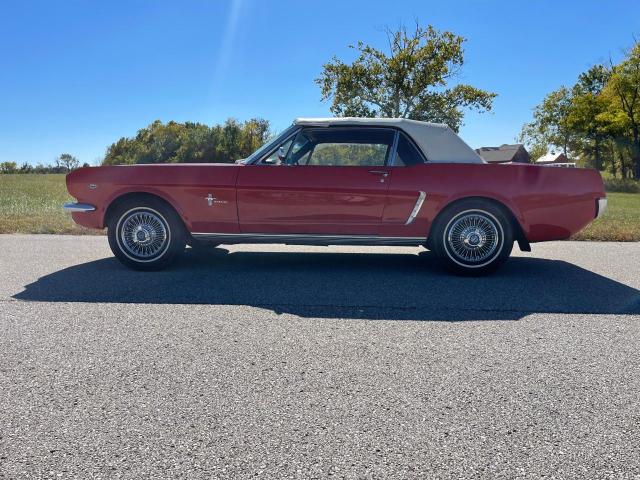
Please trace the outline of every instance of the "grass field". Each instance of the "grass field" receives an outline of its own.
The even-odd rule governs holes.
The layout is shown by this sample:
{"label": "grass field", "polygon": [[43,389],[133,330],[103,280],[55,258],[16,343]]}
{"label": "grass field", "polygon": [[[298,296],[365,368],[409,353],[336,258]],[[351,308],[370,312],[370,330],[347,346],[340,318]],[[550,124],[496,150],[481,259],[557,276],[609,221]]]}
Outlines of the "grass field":
{"label": "grass field", "polygon": [[77,225],[73,222],[69,214],[63,211],[62,206],[65,202],[74,200],[67,194],[64,174],[26,174],[0,175],[0,233],[52,233],[75,234],[99,234],[104,232],[84,228]]}
{"label": "grass field", "polygon": [[640,194],[634,193],[613,193],[607,193],[608,201],[608,206],[604,215],[593,222],[575,236],[574,240],[618,241],[640,241]]}
{"label": "grass field", "polygon": [[[73,200],[67,193],[63,174],[21,174],[19,175],[0,175],[0,233],[60,233],[83,234],[100,234],[105,232],[87,229],[76,225],[62,209],[63,202]],[[640,241],[640,194],[622,193],[609,193],[608,209],[603,218],[596,220],[576,236],[575,240],[620,241]]]}

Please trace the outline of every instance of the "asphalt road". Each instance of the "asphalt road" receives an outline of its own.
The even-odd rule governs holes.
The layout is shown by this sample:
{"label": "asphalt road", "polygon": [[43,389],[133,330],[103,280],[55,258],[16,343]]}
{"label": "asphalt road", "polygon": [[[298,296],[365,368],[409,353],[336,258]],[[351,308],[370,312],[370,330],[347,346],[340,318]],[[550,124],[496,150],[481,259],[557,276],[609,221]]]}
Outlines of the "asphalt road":
{"label": "asphalt road", "polygon": [[451,277],[441,271],[427,252],[404,248],[329,248],[266,246],[222,247],[201,254],[189,250],[172,270],[148,274],[125,270],[111,256],[104,237],[0,236],[0,478],[9,478],[493,478],[640,478],[640,244],[560,242],[533,246],[533,253],[517,253],[497,275],[483,279]]}

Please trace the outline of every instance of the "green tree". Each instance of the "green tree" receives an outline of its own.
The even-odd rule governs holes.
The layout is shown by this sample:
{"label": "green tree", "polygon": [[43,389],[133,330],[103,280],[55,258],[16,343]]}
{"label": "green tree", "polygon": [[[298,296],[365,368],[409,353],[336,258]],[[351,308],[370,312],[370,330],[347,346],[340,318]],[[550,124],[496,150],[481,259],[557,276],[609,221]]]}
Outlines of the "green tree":
{"label": "green tree", "polygon": [[640,43],[636,42],[620,63],[609,67],[597,65],[580,74],[575,85],[571,88],[562,87],[546,96],[541,104],[535,107],[532,121],[523,126],[520,138],[532,149],[545,150],[556,147],[570,154],[582,164],[593,166],[600,170],[609,170],[614,176],[620,174],[622,178],[640,177]]}
{"label": "green tree", "polygon": [[139,130],[134,138],[123,137],[108,147],[103,165],[147,163],[197,163],[230,162],[247,156],[264,143],[270,135],[269,122],[261,119],[252,119],[242,123],[234,119],[229,119],[222,125],[208,126],[200,123],[188,122],[182,123],[171,121],[167,123],[156,120],[148,126]]}
{"label": "green tree", "polygon": [[79,167],[80,163],[77,158],[67,153],[63,153],[63,154],[56,158],[56,167],[69,171],[71,171]]}
{"label": "green tree", "polygon": [[10,174],[17,173],[18,169],[17,164],[16,162],[5,161],[5,162],[0,163],[0,173],[6,174]]}
{"label": "green tree", "polygon": [[608,103],[602,93],[610,77],[610,71],[602,65],[596,65],[580,75],[576,84],[572,90],[571,107],[569,111],[567,125],[582,141],[582,149],[587,156],[592,156],[594,160],[594,167],[599,170],[603,169],[602,154],[603,142],[611,132],[611,127],[607,115]]}
{"label": "green tree", "polygon": [[550,93],[544,98],[542,103],[534,108],[533,121],[524,125],[518,139],[531,148],[547,151],[552,148],[560,148],[564,154],[568,156],[574,131],[570,119],[572,104],[572,91],[564,86]]}
{"label": "green tree", "polygon": [[268,121],[263,119],[255,118],[245,122],[244,127],[243,125],[240,141],[240,148],[242,153],[246,156],[246,152],[252,153],[264,144],[270,136],[270,126]]}
{"label": "green tree", "polygon": [[362,42],[350,47],[359,52],[358,58],[351,64],[345,63],[334,56],[331,61],[323,66],[323,72],[315,82],[320,86],[323,100],[332,99],[331,111],[337,116],[398,117],[445,123],[457,132],[461,125],[465,109],[475,109],[481,112],[490,110],[495,94],[464,84],[451,85],[464,63],[463,38],[448,31],[440,32],[430,25],[425,28],[416,25],[415,31],[409,32],[404,26],[395,31],[387,30],[389,54]]}
{"label": "green tree", "polygon": [[614,108],[619,112],[613,115],[619,122],[623,121],[630,133],[633,156],[633,163],[636,179],[640,180],[640,42],[636,42],[634,46],[628,51],[624,60],[618,65],[612,66],[612,75],[606,87],[611,96],[615,101]]}

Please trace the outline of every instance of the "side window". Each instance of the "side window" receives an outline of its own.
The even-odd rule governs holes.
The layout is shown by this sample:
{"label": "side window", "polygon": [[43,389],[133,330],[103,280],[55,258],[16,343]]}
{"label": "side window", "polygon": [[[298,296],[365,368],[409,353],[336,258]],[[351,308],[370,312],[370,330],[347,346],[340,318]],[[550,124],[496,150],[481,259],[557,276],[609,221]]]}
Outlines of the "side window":
{"label": "side window", "polygon": [[[283,163],[280,157],[282,155],[286,156],[291,146],[294,139],[292,136],[291,138],[287,140],[277,149],[270,155],[260,161],[260,164],[271,165],[279,165]],[[279,149],[282,148],[282,151]]]}
{"label": "side window", "polygon": [[401,132],[398,141],[395,165],[404,166],[410,166],[425,163],[424,158],[411,141],[407,138],[405,134]]}
{"label": "side window", "polygon": [[287,163],[293,165],[326,166],[384,166],[390,153],[394,137],[394,131],[389,129],[355,127],[351,128],[335,127],[315,128],[304,129],[299,132],[288,155]]}

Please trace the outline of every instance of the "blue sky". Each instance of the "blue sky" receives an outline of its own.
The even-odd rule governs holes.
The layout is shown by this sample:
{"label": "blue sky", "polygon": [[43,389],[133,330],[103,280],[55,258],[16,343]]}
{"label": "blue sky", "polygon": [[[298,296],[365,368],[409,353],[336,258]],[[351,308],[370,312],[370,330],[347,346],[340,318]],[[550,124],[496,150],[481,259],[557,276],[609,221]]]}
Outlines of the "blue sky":
{"label": "blue sky", "polygon": [[188,0],[180,1],[140,0],[97,2],[1,0],[0,5],[0,161],[51,162],[59,153],[68,152],[92,164],[102,157],[107,146],[122,136],[130,136],[155,119],[217,123],[231,116],[242,120],[254,117],[268,118],[276,130],[285,129],[296,116],[327,116],[329,105],[320,101],[319,88],[312,82],[332,54],[346,60],[354,58],[347,45],[361,40],[383,47],[386,42],[383,27],[419,21],[466,37],[466,63],[459,80],[498,93],[492,114],[468,114],[460,134],[474,147],[512,142],[534,107],[546,93],[562,84],[572,84],[579,73],[596,63],[619,58],[624,47],[640,36],[640,18],[637,1],[488,1],[433,2],[422,0],[291,1],[287,0]]}

